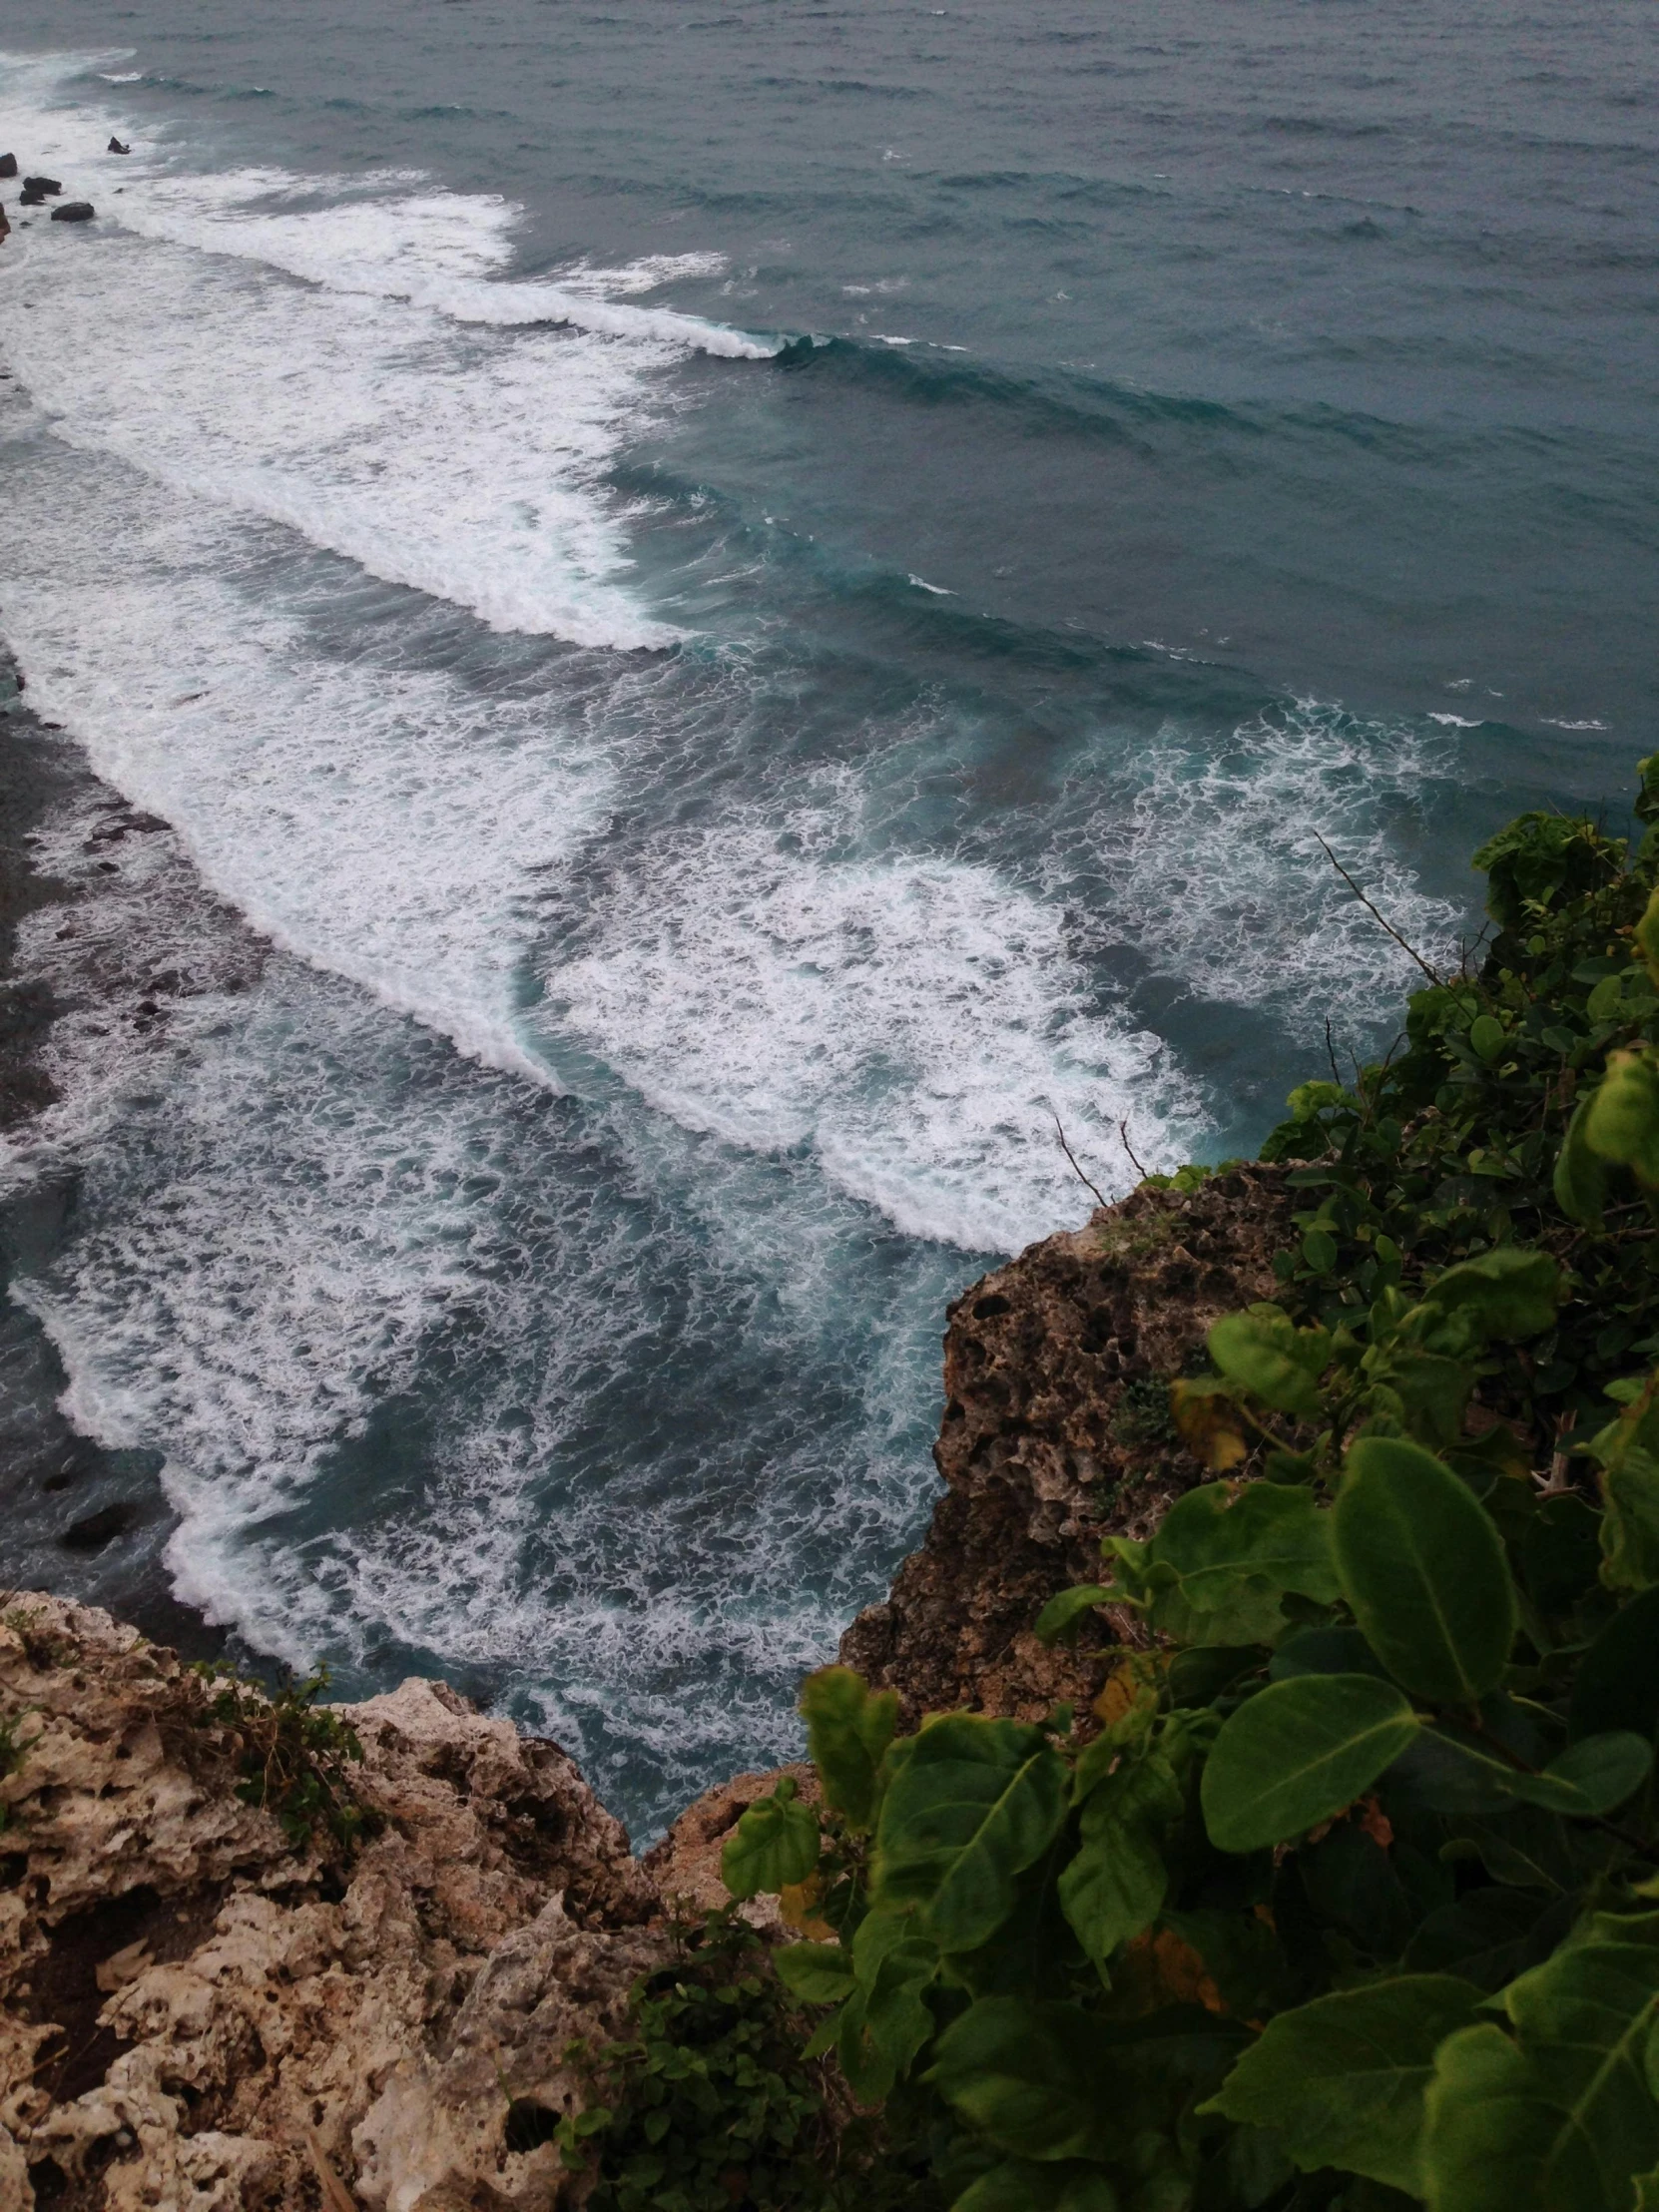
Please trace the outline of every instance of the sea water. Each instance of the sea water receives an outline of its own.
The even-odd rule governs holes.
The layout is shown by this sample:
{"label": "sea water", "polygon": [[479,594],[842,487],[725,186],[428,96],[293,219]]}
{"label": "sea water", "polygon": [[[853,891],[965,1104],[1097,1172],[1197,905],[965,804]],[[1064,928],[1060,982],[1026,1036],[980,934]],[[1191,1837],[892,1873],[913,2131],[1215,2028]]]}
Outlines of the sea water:
{"label": "sea water", "polygon": [[[1430,962],[1479,927],[1471,844],[1524,805],[1624,808],[1634,760],[1653,748],[1659,40],[1645,0],[1566,6],[1415,0],[970,0],[970,4],[300,0],[279,11],[66,0],[0,53],[0,146],[98,206],[95,225],[15,224],[0,270],[0,624],[38,707],[189,855],[130,894],[234,908],[274,947],[251,989],[199,989],[142,1052],[84,1020],[55,1046],[60,1102],[9,1146],[10,1192],[69,1176],[75,1202],[10,1283],[57,1349],[76,1424],[160,1468],[175,1588],[265,1655],[329,1665],[348,1692],[434,1671],[574,1750],[644,1835],[706,1781],[794,1750],[793,1690],[926,1524],[944,1304],[996,1258],[1088,1212],[1056,1126],[1095,1185],[1255,1146],[1289,1083],[1386,1043],[1415,970],[1345,885],[1324,844]],[[86,824],[64,823],[41,848],[72,870]]]}

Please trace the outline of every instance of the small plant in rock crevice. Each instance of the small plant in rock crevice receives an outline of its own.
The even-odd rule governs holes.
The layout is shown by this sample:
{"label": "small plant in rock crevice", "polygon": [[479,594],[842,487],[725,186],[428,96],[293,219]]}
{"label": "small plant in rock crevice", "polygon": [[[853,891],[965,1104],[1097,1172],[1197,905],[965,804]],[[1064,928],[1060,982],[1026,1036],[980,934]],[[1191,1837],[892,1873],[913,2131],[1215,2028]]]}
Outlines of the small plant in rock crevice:
{"label": "small plant in rock crevice", "polygon": [[191,1671],[203,1684],[203,1698],[195,1716],[199,1725],[220,1728],[229,1734],[242,1778],[236,1792],[245,1802],[273,1813],[292,1847],[331,1846],[349,1855],[364,1838],[378,1832],[381,1818],[356,1800],[346,1769],[364,1759],[360,1740],[339,1714],[319,1702],[328,1687],[328,1671],[322,1667],[303,1678],[287,1677],[273,1694],[227,1662],[199,1662]]}

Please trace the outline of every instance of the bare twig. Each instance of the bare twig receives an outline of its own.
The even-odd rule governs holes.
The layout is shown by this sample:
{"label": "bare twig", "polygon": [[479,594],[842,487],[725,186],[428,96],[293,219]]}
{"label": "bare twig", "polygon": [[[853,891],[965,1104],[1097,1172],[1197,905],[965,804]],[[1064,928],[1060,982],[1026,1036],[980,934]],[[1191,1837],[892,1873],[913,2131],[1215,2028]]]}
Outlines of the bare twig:
{"label": "bare twig", "polygon": [[1073,1170],[1080,1180],[1092,1193],[1100,1205],[1104,1207],[1109,1203],[1079,1164],[1067,1140],[1057,1112],[1051,1108],[1051,1115],[1054,1120],[1060,1146]]}
{"label": "bare twig", "polygon": [[315,2131],[307,2126],[305,2135],[316,2177],[331,2212],[359,2212],[357,2199],[339,2178],[327,2156]]}
{"label": "bare twig", "polygon": [[1533,1475],[1539,1496],[1548,1496],[1561,1494],[1570,1488],[1570,1455],[1561,1440],[1572,1428],[1576,1416],[1569,1411],[1558,1415],[1555,1443],[1547,1476],[1542,1478]]}
{"label": "bare twig", "polygon": [[1123,1146],[1138,1174],[1144,1182],[1147,1172],[1135,1153],[1128,1136],[1128,1116],[1120,1118],[1118,1129]]}
{"label": "bare twig", "polygon": [[1333,1078],[1340,1089],[1343,1085],[1335,1050],[1331,1017],[1327,1015],[1324,1021],[1325,1043]]}
{"label": "bare twig", "polygon": [[1340,860],[1324,836],[1315,830],[1314,835],[1334,867],[1361,902],[1389,937],[1400,946],[1431,982],[1439,988],[1443,980],[1414,948],[1386,918],[1370,898],[1352,874]]}

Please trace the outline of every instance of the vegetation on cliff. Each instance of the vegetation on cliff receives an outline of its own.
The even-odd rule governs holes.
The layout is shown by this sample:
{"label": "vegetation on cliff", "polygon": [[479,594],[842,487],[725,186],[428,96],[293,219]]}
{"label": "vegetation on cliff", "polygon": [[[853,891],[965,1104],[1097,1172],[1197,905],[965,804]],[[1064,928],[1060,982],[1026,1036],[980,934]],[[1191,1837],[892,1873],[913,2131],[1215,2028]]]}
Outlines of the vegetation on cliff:
{"label": "vegetation on cliff", "polygon": [[[896,1700],[840,1667],[811,1678],[803,1700],[824,1808],[783,1787],[745,1813],[725,1858],[734,1894],[777,1893],[810,1937],[779,1954],[779,1974],[824,2020],[816,2038],[957,2212],[1372,2212],[1421,2202],[1436,2212],[1626,2212],[1659,2202],[1659,1378],[1654,1244],[1659,1225],[1659,828],[1632,853],[1591,824],[1528,815],[1481,849],[1495,933],[1479,962],[1414,994],[1400,1048],[1355,1078],[1304,1085],[1265,1150],[1305,1201],[1276,1267],[1281,1295],[1215,1323],[1209,1374],[1170,1377],[1173,1417],[1209,1473],[1145,1539],[1109,1538],[1107,1577],[1054,1599],[1038,1628],[1059,1639],[1090,1617],[1132,1621],[1086,1718],[1062,1706],[1039,1724],[956,1711],[898,1736]],[[1646,764],[1637,814],[1659,824],[1659,763]]]}

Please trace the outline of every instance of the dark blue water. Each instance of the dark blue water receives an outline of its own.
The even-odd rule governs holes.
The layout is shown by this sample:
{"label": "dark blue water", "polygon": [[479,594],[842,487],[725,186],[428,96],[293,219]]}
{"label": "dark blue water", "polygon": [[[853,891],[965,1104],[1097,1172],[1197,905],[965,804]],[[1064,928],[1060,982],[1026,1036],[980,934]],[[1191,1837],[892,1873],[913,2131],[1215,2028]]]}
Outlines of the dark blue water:
{"label": "dark blue water", "polygon": [[[329,1659],[353,1687],[433,1669],[572,1741],[617,1806],[647,1828],[703,1781],[790,1746],[793,1685],[925,1521],[943,1303],[991,1258],[1083,1213],[1053,1118],[1104,1189],[1133,1179],[1118,1124],[1149,1165],[1247,1150],[1315,1059],[1385,1038],[1409,977],[1320,851],[1321,835],[1427,951],[1470,926],[1472,842],[1523,804],[1621,806],[1634,760],[1653,748],[1659,46],[1649,8],[1310,4],[842,6],[300,5],[228,25],[221,9],[67,3],[0,61],[0,140],[99,204],[95,228],[19,227],[0,257],[0,493],[13,520],[0,619],[40,702],[117,786],[177,827],[200,876],[278,947],[254,993],[204,992],[143,1055],[79,1032],[58,1044],[63,1101],[10,1163],[15,1186],[71,1165],[80,1206],[15,1287],[58,1344],[82,1426],[165,1457],[177,1585],[270,1651]],[[193,892],[161,879],[132,895],[177,934]]]}

